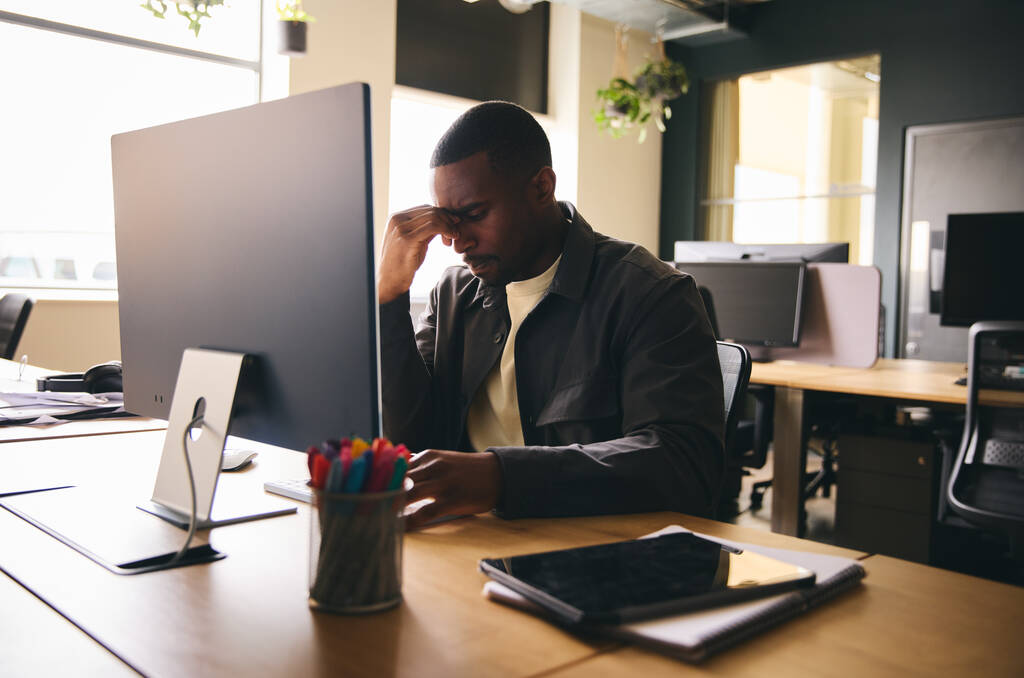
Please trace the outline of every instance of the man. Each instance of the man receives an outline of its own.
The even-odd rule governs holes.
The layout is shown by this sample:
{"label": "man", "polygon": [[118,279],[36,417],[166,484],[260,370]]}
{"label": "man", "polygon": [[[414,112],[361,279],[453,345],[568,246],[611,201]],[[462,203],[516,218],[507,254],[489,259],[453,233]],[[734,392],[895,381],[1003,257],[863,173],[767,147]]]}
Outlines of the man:
{"label": "man", "polygon": [[[723,469],[723,392],[714,336],[692,278],[671,268],[640,247],[595,233],[571,204],[557,202],[548,138],[530,114],[512,103],[488,102],[470,109],[443,135],[431,158],[435,206],[419,206],[391,216],[385,233],[378,278],[384,429],[387,436],[422,452],[411,465],[412,490],[408,501],[434,498],[409,518],[410,529],[445,515],[495,511],[504,517],[553,516],[668,510],[709,514]],[[448,268],[432,292],[415,334],[409,313],[409,288],[430,242],[437,235],[463,257],[467,267]]]}

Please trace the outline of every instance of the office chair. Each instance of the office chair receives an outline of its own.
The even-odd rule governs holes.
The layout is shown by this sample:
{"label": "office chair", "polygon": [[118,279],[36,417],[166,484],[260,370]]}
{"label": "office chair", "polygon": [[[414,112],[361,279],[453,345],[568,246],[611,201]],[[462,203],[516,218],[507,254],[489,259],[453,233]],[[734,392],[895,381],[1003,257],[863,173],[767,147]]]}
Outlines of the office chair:
{"label": "office chair", "polygon": [[959,451],[946,488],[948,507],[965,520],[979,527],[1008,534],[1012,558],[1018,562],[1024,561],[1024,407],[1003,407],[982,405],[979,401],[980,388],[1024,390],[1024,379],[1010,377],[1005,370],[1019,370],[1024,362],[1024,321],[987,321],[976,323],[970,327],[968,351],[968,394],[964,430]]}
{"label": "office chair", "polygon": [[10,360],[14,358],[16,350],[34,303],[32,299],[22,294],[6,294],[0,300],[0,357]]}
{"label": "office chair", "polygon": [[[807,418],[812,421],[807,448],[809,452],[821,457],[821,467],[815,471],[805,471],[802,499],[806,500],[816,495],[820,489],[823,498],[831,497],[831,488],[837,483],[838,440],[842,422],[849,418],[850,400],[839,399],[835,402],[812,405]],[[753,512],[763,507],[764,494],[774,481],[769,480],[755,482],[751,487],[750,507]],[[769,432],[768,441],[763,442],[765,450],[772,437]],[[755,457],[761,460],[759,468],[763,466],[765,457]],[[773,401],[769,409],[773,414]],[[772,422],[768,423],[770,431]]]}
{"label": "office chair", "polygon": [[[739,419],[739,409],[744,393],[731,401],[727,391],[726,396],[726,411],[730,418],[727,422],[726,463],[723,486],[720,495],[721,502],[727,502],[728,506],[715,506],[720,513],[736,513],[735,499],[738,495],[743,468],[762,468],[766,462],[768,446],[772,435],[773,405],[773,392],[771,388],[755,385],[749,387],[749,352],[746,352],[747,374],[744,391],[756,398],[755,419]],[[716,340],[721,336],[710,290],[704,286],[697,286]],[[719,356],[722,361],[723,346],[739,346],[719,341]],[[723,377],[726,368],[723,362]]]}
{"label": "office chair", "polygon": [[[744,469],[761,469],[766,464],[768,450],[773,437],[774,409],[774,387],[754,384],[748,387],[746,393],[754,398],[754,419],[736,419],[732,435],[726,445],[726,466],[724,483],[717,508],[720,513],[736,513],[738,509],[737,497],[740,491],[742,476],[749,473]],[[821,470],[806,473],[803,497],[808,498],[820,490],[825,498],[829,497],[836,480],[835,464],[838,430],[820,425],[812,427],[814,437],[821,440],[820,448],[810,447],[811,451],[823,457]],[[716,337],[720,337],[712,296],[707,287],[697,286]],[[764,495],[772,483],[770,479],[753,484],[750,496],[750,507],[754,512],[762,507]],[[820,421],[838,421],[834,416],[821,416]]]}
{"label": "office chair", "polygon": [[[725,417],[724,443],[726,452],[725,464],[727,472],[729,461],[729,451],[733,449],[740,406],[746,394],[751,368],[751,356],[745,347],[727,342],[717,341],[717,347],[723,382]],[[718,509],[721,493],[715,498],[714,507]]]}

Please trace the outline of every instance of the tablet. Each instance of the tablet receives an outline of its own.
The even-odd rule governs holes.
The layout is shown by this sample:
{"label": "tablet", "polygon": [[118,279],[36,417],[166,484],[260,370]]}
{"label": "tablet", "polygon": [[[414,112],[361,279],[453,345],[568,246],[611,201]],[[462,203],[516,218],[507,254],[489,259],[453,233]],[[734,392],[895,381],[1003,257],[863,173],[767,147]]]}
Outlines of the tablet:
{"label": "tablet", "polygon": [[747,600],[814,584],[814,571],[751,552],[737,549],[687,533],[674,533],[661,536],[587,547],[508,557],[482,559],[479,564],[481,571],[553,613],[558,619],[570,624],[616,624]]}

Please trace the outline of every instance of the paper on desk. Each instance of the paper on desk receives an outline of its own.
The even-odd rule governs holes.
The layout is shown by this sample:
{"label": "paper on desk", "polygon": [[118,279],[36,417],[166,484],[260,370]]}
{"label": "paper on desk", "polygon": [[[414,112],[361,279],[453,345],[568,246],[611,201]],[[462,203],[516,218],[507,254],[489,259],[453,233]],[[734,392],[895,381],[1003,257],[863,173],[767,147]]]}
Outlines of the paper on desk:
{"label": "paper on desk", "polygon": [[21,424],[46,424],[69,418],[87,418],[91,415],[104,415],[123,412],[123,394],[118,392],[99,394],[77,393],[29,392],[17,392],[15,393],[0,393],[0,425]]}

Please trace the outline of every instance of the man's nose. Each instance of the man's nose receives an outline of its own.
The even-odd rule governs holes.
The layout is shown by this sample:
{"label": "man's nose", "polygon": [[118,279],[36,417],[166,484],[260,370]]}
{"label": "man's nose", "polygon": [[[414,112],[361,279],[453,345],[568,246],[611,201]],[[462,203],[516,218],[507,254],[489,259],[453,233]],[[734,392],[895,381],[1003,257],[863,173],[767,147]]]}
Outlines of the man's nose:
{"label": "man's nose", "polygon": [[469,228],[464,223],[458,225],[456,233],[457,238],[453,239],[452,246],[455,252],[461,255],[476,245],[475,240]]}

